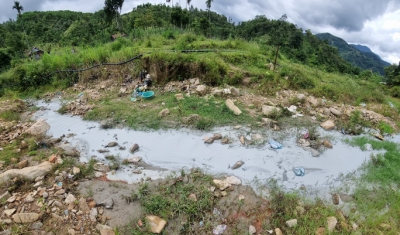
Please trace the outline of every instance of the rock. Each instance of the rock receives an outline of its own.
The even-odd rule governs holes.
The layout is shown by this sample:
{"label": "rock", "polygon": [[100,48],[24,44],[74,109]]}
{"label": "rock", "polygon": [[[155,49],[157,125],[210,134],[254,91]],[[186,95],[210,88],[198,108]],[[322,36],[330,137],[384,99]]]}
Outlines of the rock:
{"label": "rock", "polygon": [[265,138],[263,138],[262,135],[258,134],[252,134],[251,137],[252,140],[257,141],[261,141]]}
{"label": "rock", "polygon": [[192,114],[187,117],[184,117],[183,120],[186,124],[193,124],[200,120],[201,118],[201,116],[197,114]]}
{"label": "rock", "polygon": [[217,133],[215,135],[214,133],[213,139],[215,140],[219,140],[223,138],[221,134]]}
{"label": "rock", "polygon": [[333,193],[335,194],[332,194],[332,198],[334,206],[335,205],[339,205],[340,201],[339,199],[339,195],[337,193]]}
{"label": "rock", "polygon": [[241,185],[242,183],[240,179],[238,177],[234,176],[230,176],[226,178],[225,181],[227,183],[233,185]]}
{"label": "rock", "polygon": [[28,160],[24,160],[22,161],[17,164],[19,169],[20,169],[24,168],[28,166]]}
{"label": "rock", "polygon": [[214,179],[213,182],[220,190],[224,190],[229,187],[232,185],[228,183],[224,180],[222,180]]}
{"label": "rock", "polygon": [[198,85],[196,88],[196,92],[200,95],[202,96],[206,94],[207,92],[207,87],[204,85]]}
{"label": "rock", "polygon": [[256,233],[256,228],[252,225],[250,225],[249,228],[249,234],[252,235]]}
{"label": "rock", "polygon": [[14,195],[10,197],[7,199],[7,202],[12,203],[16,200],[16,196]]}
{"label": "rock", "polygon": [[234,103],[231,99],[227,99],[225,102],[225,105],[236,115],[240,115],[242,112]]}
{"label": "rock", "polygon": [[108,165],[100,164],[96,164],[93,166],[95,171],[104,172],[109,172],[111,170],[109,166]]}
{"label": "rock", "polygon": [[30,230],[39,230],[43,227],[43,223],[39,221],[38,222],[34,222],[32,225],[31,223]]}
{"label": "rock", "polygon": [[135,143],[135,145],[134,143],[130,149],[131,152],[133,153],[137,151],[138,149],[139,151],[139,145]]}
{"label": "rock", "polygon": [[146,218],[147,223],[150,227],[150,232],[159,234],[160,233],[161,233],[165,226],[167,222],[161,218],[157,216],[151,215],[147,215]]}
{"label": "rock", "polygon": [[339,117],[342,116],[342,113],[338,110],[334,108],[330,108],[330,112],[334,115]]}
{"label": "rock", "polygon": [[98,211],[96,207],[92,208],[91,207],[90,214],[90,219],[94,222],[96,222],[96,219],[98,215]]}
{"label": "rock", "polygon": [[301,101],[305,100],[306,96],[303,94],[298,94],[297,97],[298,100]]}
{"label": "rock", "polygon": [[13,215],[16,210],[17,209],[15,209],[7,209],[9,210],[5,210],[3,211],[4,215],[8,216],[6,217],[11,217],[12,213]]}
{"label": "rock", "polygon": [[383,229],[386,230],[390,230],[391,229],[391,225],[383,223],[382,222],[379,226]]}
{"label": "rock", "polygon": [[84,211],[82,212],[86,212],[85,213],[90,211],[90,209],[85,199],[83,198],[82,197],[79,201],[79,210]]}
{"label": "rock", "polygon": [[33,198],[32,194],[29,193],[25,199],[25,202],[28,203],[35,201],[34,196]]}
{"label": "rock", "polygon": [[331,141],[329,141],[325,139],[324,141],[323,139],[322,145],[327,148],[332,149],[333,147],[333,145],[329,142]]}
{"label": "rock", "polygon": [[111,209],[113,208],[113,204],[114,202],[112,198],[107,198],[107,199],[100,203],[98,203],[98,206],[103,206],[107,209]]}
{"label": "rock", "polygon": [[325,235],[326,230],[325,232],[326,229],[323,227],[320,227],[316,230],[315,235]]}
{"label": "rock", "polygon": [[204,139],[204,143],[207,144],[212,144],[214,142],[214,138],[212,137],[207,137]]}
{"label": "rock", "polygon": [[30,134],[37,137],[41,137],[45,136],[47,132],[50,128],[50,125],[43,119],[41,119],[39,120],[29,128],[26,131],[26,133]]}
{"label": "rock", "polygon": [[246,164],[242,161],[238,161],[230,168],[232,169],[236,169],[240,167],[244,164]]}
{"label": "rock", "polygon": [[229,142],[229,138],[225,138],[221,140],[221,144],[228,144]]}
{"label": "rock", "polygon": [[219,224],[221,225],[217,225],[213,230],[213,235],[222,235],[226,229],[227,227],[227,225],[223,224]]}
{"label": "rock", "polygon": [[288,108],[286,109],[292,113],[296,113],[297,111],[297,106],[292,105]]}
{"label": "rock", "polygon": [[335,125],[333,121],[332,120],[328,120],[320,124],[320,125],[323,129],[327,131],[332,130],[335,128]]}
{"label": "rock", "polygon": [[246,140],[244,136],[240,136],[239,139],[240,143],[243,145],[245,145],[246,141],[244,140]]}
{"label": "rock", "polygon": [[112,229],[104,228],[106,229],[101,229],[100,231],[100,235],[115,235],[115,233]]}
{"label": "rock", "polygon": [[321,153],[317,150],[313,148],[309,147],[308,147],[303,148],[307,151],[309,151],[311,153],[312,157],[318,157],[320,154]]}
{"label": "rock", "polygon": [[118,146],[119,144],[116,142],[112,142],[108,143],[105,147],[105,148]]}
{"label": "rock", "polygon": [[354,201],[354,197],[351,195],[343,194],[339,194],[341,200],[346,203]]}
{"label": "rock", "polygon": [[136,164],[140,162],[142,159],[140,156],[134,156],[128,159],[125,160],[129,163],[131,163]]}
{"label": "rock", "polygon": [[306,212],[305,211],[304,207],[300,206],[296,206],[296,211],[300,214],[298,215],[302,215]]}
{"label": "rock", "polygon": [[16,213],[18,214],[14,214],[12,217],[15,223],[32,223],[38,220],[39,218],[39,214],[37,213]]}
{"label": "rock", "polygon": [[272,106],[263,105],[262,108],[262,113],[267,116],[271,116],[272,114],[279,113],[281,111],[280,108],[279,108]]}
{"label": "rock", "polygon": [[351,224],[353,231],[356,231],[358,229],[358,225],[354,223],[352,223],[352,226]]}
{"label": "rock", "polygon": [[297,224],[297,219],[292,219],[287,221],[286,220],[286,225],[290,228],[296,226]]}
{"label": "rock", "polygon": [[364,146],[365,151],[373,151],[373,148],[371,144],[370,143],[366,143]]}
{"label": "rock", "polygon": [[230,95],[231,93],[230,89],[224,89],[223,88],[222,93],[226,95]]}
{"label": "rock", "polygon": [[174,95],[177,100],[183,100],[184,98],[183,94],[179,93]]}
{"label": "rock", "polygon": [[72,203],[76,201],[76,199],[73,194],[69,193],[66,198],[64,202],[66,203],[64,204],[70,205],[68,204]]}
{"label": "rock", "polygon": [[76,231],[75,230],[71,228],[72,229],[68,229],[68,235],[75,235],[76,233]]}
{"label": "rock", "polygon": [[262,118],[262,122],[268,126],[269,126],[275,122],[271,119],[267,118]]}
{"label": "rock", "polygon": [[36,166],[26,167],[22,169],[12,169],[0,174],[0,183],[9,181],[15,177],[28,179],[29,180],[33,180],[38,177],[40,176],[44,176],[45,175],[52,170],[53,164],[49,162],[46,161]]}
{"label": "rock", "polygon": [[164,109],[160,111],[158,116],[161,117],[165,117],[170,114],[170,112],[168,108],[167,108],[165,109]]}
{"label": "rock", "polygon": [[328,217],[327,220],[327,228],[329,232],[332,232],[336,226],[337,222],[337,219],[335,217],[331,216],[332,217]]}
{"label": "rock", "polygon": [[90,200],[88,204],[89,208],[93,208],[97,206],[97,205],[96,201],[92,200],[91,201]]}
{"label": "rock", "polygon": [[78,150],[70,145],[70,144],[61,143],[57,145],[57,147],[62,149],[64,153],[65,156],[78,157],[79,155],[79,154]]}
{"label": "rock", "polygon": [[275,234],[278,235],[283,235],[283,233],[280,228],[276,228],[275,230]]}
{"label": "rock", "polygon": [[104,153],[111,152],[109,150],[105,149],[99,149],[96,151],[100,153]]}
{"label": "rock", "polygon": [[80,172],[80,168],[77,167],[73,167],[72,169],[72,173],[75,175],[79,174]]}
{"label": "rock", "polygon": [[195,193],[194,195],[193,193],[189,195],[188,198],[193,201],[196,202],[197,201],[197,197]]}
{"label": "rock", "polygon": [[319,101],[315,98],[312,96],[311,96],[307,98],[307,100],[310,104],[310,105],[314,107],[318,107],[319,105]]}
{"label": "rock", "polygon": [[235,88],[236,87],[232,87],[231,86],[230,91],[233,96],[240,96],[240,92],[239,89]]}

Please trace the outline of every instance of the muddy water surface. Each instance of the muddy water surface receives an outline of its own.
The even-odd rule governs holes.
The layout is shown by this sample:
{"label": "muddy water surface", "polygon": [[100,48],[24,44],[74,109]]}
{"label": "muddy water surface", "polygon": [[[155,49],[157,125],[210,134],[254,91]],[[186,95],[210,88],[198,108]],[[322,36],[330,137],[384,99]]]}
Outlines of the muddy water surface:
{"label": "muddy water surface", "polygon": [[[86,162],[93,157],[99,161],[109,164],[105,157],[108,153],[117,156],[122,160],[134,156],[140,156],[144,161],[152,166],[151,168],[141,169],[142,174],[132,173],[133,166],[121,165],[122,169],[117,170],[114,174],[108,172],[108,178],[112,180],[121,180],[130,183],[138,182],[143,178],[150,177],[154,179],[162,178],[174,171],[199,167],[211,174],[225,174],[234,175],[242,179],[243,183],[257,186],[270,179],[275,179],[286,189],[297,189],[303,185],[315,192],[321,192],[340,185],[340,176],[355,170],[368,160],[371,152],[362,151],[358,148],[346,145],[342,140],[349,137],[336,132],[326,132],[320,129],[320,133],[332,139],[333,149],[327,149],[318,157],[312,157],[310,152],[296,145],[296,130],[285,132],[262,132],[263,137],[267,140],[273,138],[281,140],[283,148],[278,150],[271,149],[267,143],[260,146],[242,146],[237,138],[243,134],[248,134],[249,130],[245,128],[224,127],[208,132],[202,132],[190,130],[136,131],[127,128],[119,129],[101,129],[99,123],[95,122],[83,121],[80,117],[58,114],[57,110],[60,106],[60,100],[55,100],[49,103],[39,101],[36,105],[43,108],[35,114],[35,118],[43,118],[51,127],[48,134],[57,137],[71,133],[76,135],[65,139],[81,153],[80,161]],[[228,136],[234,141],[228,145],[223,145],[216,141],[210,145],[204,144],[203,138],[214,133],[220,133],[224,136]],[[106,148],[111,152],[102,154],[97,152],[98,149],[104,149],[107,144],[114,141],[127,148],[121,151],[118,147]],[[303,167],[306,172],[305,176],[299,177],[294,174],[291,167]],[[128,149],[135,143],[139,144],[140,148],[138,152],[131,154]],[[234,170],[230,168],[239,160],[246,162],[243,166]]]}

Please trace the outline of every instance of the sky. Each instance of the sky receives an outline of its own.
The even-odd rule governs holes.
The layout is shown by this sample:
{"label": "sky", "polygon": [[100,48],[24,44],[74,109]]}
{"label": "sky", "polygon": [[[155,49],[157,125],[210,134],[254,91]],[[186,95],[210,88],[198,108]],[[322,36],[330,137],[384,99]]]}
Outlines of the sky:
{"label": "sky", "polygon": [[[400,61],[400,0],[287,0],[283,1],[269,0],[213,0],[211,10],[223,14],[237,22],[250,20],[259,15],[264,15],[270,19],[278,19],[284,14],[288,16],[288,21],[305,30],[309,29],[314,33],[323,33],[328,32],[345,40],[349,43],[365,45],[367,46],[384,60],[389,62],[398,64]],[[87,12],[94,12],[103,8],[105,0],[19,0],[25,11],[38,11],[67,10]],[[13,4],[13,0],[0,0],[0,22],[6,21],[10,18],[15,19],[16,15],[16,11],[12,9]],[[148,2],[154,4],[165,3],[165,0],[125,0],[122,11],[122,13],[130,12],[136,6]],[[205,0],[192,0],[190,5],[202,9],[206,9]],[[182,7],[186,7],[186,0],[172,0],[175,4],[180,2]]]}

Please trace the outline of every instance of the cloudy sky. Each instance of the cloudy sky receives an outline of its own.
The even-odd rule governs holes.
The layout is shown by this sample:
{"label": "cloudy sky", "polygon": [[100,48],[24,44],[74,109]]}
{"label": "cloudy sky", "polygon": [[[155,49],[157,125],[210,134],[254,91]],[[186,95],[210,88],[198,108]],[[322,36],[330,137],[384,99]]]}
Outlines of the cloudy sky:
{"label": "cloudy sky", "polygon": [[[314,33],[320,33],[327,32],[344,39],[348,42],[368,46],[385,60],[391,63],[399,63],[400,59],[400,0],[287,0],[283,1],[269,0],[214,0],[212,4],[212,10],[225,15],[233,19],[237,22],[251,19],[258,15],[264,15],[268,18],[275,19],[280,18],[283,14],[287,14],[289,21],[304,29],[309,29]],[[93,12],[102,9],[105,0],[20,0],[21,5],[23,6],[25,11],[70,10],[88,12]],[[16,11],[12,9],[13,4],[13,0],[0,0],[0,23],[16,16]],[[153,4],[164,3],[166,0],[125,0],[123,8],[123,12],[129,12],[136,6],[143,3],[149,2]],[[191,3],[194,7],[205,9],[205,0],[192,0]],[[179,1],[182,6],[186,6],[186,0],[173,0],[174,4]]]}

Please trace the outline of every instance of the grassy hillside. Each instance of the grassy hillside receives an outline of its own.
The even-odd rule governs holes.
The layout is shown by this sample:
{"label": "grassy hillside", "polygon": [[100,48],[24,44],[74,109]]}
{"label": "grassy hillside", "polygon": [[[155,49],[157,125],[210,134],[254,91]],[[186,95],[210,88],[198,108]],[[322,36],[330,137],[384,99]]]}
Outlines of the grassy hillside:
{"label": "grassy hillside", "polygon": [[328,33],[322,33],[315,36],[322,40],[327,40],[330,45],[336,47],[339,53],[345,60],[349,62],[353,65],[358,67],[364,70],[371,70],[382,75],[385,75],[384,68],[390,65],[390,64],[384,61],[377,55],[371,51],[366,50],[360,49],[351,45],[347,44],[347,42],[340,38],[332,35]]}

